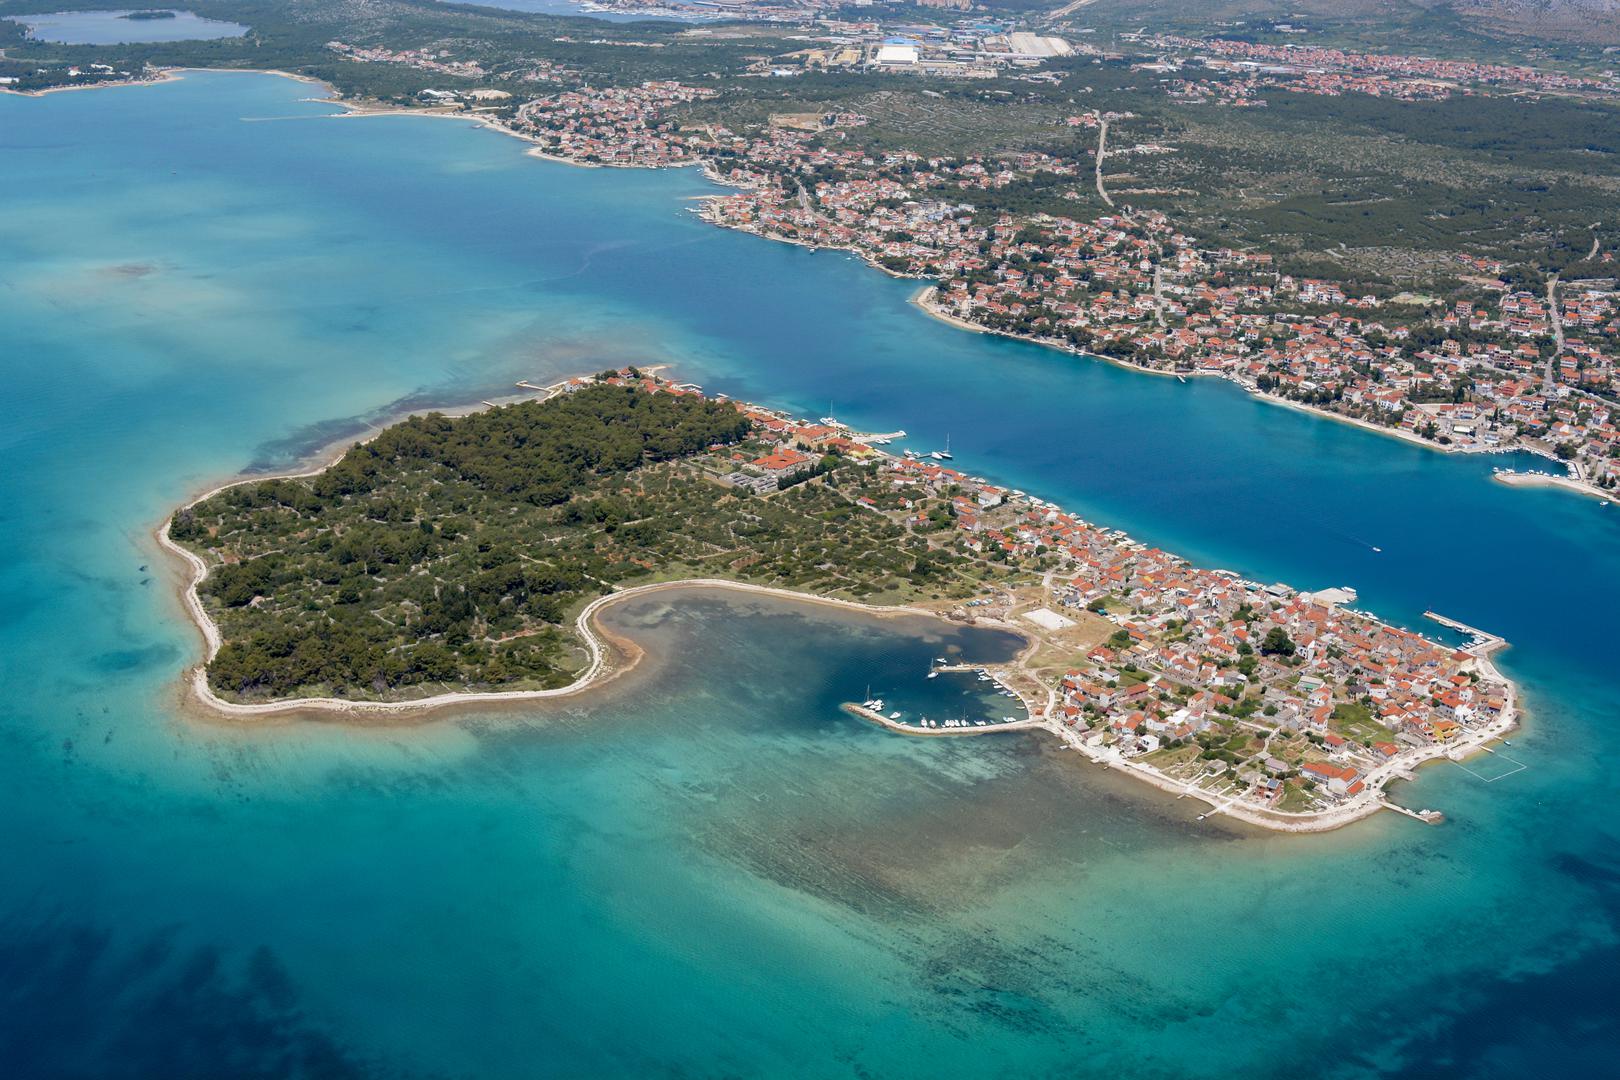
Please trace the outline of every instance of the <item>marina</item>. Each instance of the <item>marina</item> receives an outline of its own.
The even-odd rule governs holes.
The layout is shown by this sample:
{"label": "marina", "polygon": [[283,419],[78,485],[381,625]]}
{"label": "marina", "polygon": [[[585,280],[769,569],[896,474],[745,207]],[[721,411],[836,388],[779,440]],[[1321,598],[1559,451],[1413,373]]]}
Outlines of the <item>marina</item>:
{"label": "marina", "polygon": [[900,714],[892,713],[886,716],[880,710],[861,703],[847,702],[839,706],[846,712],[878,724],[887,729],[902,734],[921,736],[965,736],[1040,729],[1045,726],[1033,719],[1019,720],[1013,717],[1004,717],[993,723],[983,719],[970,722],[963,718],[938,721],[922,718],[915,724],[900,721]]}

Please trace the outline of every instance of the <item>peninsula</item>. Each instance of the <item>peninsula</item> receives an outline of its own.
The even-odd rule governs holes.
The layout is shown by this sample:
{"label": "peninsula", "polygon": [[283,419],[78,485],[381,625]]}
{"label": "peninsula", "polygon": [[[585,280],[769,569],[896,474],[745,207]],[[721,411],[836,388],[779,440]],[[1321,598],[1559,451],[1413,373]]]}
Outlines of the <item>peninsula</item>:
{"label": "peninsula", "polygon": [[161,537],[193,569],[186,605],[210,644],[192,685],[206,705],[236,716],[307,709],[384,714],[576,692],[612,674],[615,666],[591,619],[603,605],[646,590],[696,583],[763,589],[877,610],[913,611],[1014,629],[1027,643],[1015,661],[978,672],[1021,703],[1023,716],[945,722],[904,718],[869,700],[846,708],[901,733],[933,736],[1044,728],[1090,759],[1243,820],[1288,832],[1331,829],[1386,807],[1384,787],[1426,761],[1464,756],[1513,728],[1515,692],[1488,659],[1501,642],[1481,634],[1469,649],[1448,647],[1348,608],[1348,591],[1306,594],[1203,568],[947,465],[948,454],[894,456],[879,448],[893,437],[856,434],[830,418],[811,423],[753,405],[707,398],[698,387],[627,369],[547,387],[542,398],[455,418],[430,413],[393,425],[319,472],[230,484],[175,512]]}

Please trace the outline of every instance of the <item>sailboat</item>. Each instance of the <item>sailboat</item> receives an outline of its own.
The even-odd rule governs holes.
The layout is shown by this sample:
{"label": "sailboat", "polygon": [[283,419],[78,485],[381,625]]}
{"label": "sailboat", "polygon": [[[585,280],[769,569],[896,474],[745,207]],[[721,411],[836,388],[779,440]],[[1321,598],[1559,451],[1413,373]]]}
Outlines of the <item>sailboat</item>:
{"label": "sailboat", "polygon": [[930,457],[939,460],[952,460],[952,455],[950,452],[950,437],[948,433],[944,450],[935,450],[930,453]]}

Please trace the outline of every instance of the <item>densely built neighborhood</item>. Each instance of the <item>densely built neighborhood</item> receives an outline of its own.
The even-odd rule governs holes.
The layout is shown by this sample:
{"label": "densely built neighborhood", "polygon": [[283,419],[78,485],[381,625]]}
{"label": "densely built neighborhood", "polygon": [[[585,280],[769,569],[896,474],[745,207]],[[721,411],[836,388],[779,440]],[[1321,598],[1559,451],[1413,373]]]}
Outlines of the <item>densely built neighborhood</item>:
{"label": "densely built neighborhood", "polygon": [[[1298,278],[1278,271],[1267,253],[1201,246],[1162,212],[1123,207],[1087,220],[1049,215],[978,214],[973,194],[1009,186],[1036,174],[1073,178],[1075,190],[1093,185],[1107,198],[1102,164],[1032,152],[999,156],[927,157],[904,150],[875,154],[845,144],[841,134],[866,123],[859,113],[835,112],[742,135],[718,125],[681,127],[669,111],[714,93],[676,82],[650,82],[638,87],[571,91],[519,104],[508,124],[549,154],[582,164],[652,167],[701,163],[715,178],[742,190],[706,200],[701,213],[717,224],[799,244],[850,250],[889,272],[938,282],[921,300],[929,310],[958,322],[1170,374],[1224,377],[1262,394],[1454,451],[1529,450],[1565,464],[1573,481],[1597,493],[1620,484],[1620,435],[1614,403],[1620,299],[1612,280],[1562,285],[1554,276],[1543,293],[1513,286],[1501,263],[1457,252],[1458,272],[1478,285],[1478,298],[1447,304],[1417,294],[1359,295],[1334,281]],[[1130,118],[1093,110],[1069,117],[1069,126],[1104,134]],[[1118,154],[1166,152],[1148,144],[1104,150],[1104,162]]]}
{"label": "densely built neighborhood", "polygon": [[[983,672],[1021,701],[1030,717],[1093,759],[1269,827],[1325,827],[1380,808],[1385,784],[1425,761],[1461,754],[1512,729],[1515,694],[1487,658],[1501,642],[1480,633],[1469,648],[1447,645],[1352,609],[1354,592],[1338,588],[1309,593],[1195,565],[1079,518],[1050,503],[966,473],[934,457],[881,451],[882,438],[852,432],[836,422],[804,420],[749,404],[736,404],[753,423],[750,441],[697,457],[690,466],[732,491],[766,499],[802,483],[820,484],[869,514],[882,516],[935,549],[971,556],[977,565],[1018,571],[998,584],[994,575],[972,575],[960,596],[931,606],[953,618],[1010,625],[1033,642],[1018,661]],[[703,394],[699,388],[628,370],[607,378],[655,393]],[[917,734],[939,733],[925,721],[902,719],[887,726]],[[959,733],[994,731],[995,720],[954,729]],[[565,393],[593,382],[580,378],[563,385]]]}

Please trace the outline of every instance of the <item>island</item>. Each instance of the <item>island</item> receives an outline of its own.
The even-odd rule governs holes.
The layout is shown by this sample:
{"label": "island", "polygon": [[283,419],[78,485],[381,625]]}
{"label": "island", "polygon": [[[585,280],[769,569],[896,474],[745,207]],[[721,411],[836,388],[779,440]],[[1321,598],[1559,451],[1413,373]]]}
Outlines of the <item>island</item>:
{"label": "island", "polygon": [[[1090,759],[1244,821],[1286,831],[1323,831],[1390,807],[1384,788],[1426,761],[1466,756],[1514,728],[1515,690],[1488,658],[1504,642],[1455,623],[1475,643],[1451,647],[1350,608],[1351,590],[1308,593],[1206,569],[951,466],[949,451],[890,453],[881,448],[904,432],[875,435],[704,394],[701,388],[630,368],[539,388],[542,396],[454,418],[437,413],[408,417],[315,472],[229,483],[176,511],[159,537],[192,571],[184,596],[209,645],[190,686],[208,708],[236,717],[301,710],[384,715],[580,692],[624,669],[592,619],[603,606],[650,589],[696,583],[768,590],[875,611],[919,612],[1014,630],[1026,644],[1011,662],[973,670],[1019,703],[1020,716],[927,720],[866,700],[846,703],[847,711],[909,736],[962,736],[1041,728]],[[958,668],[944,657],[929,678]]]}
{"label": "island", "polygon": [[148,21],[172,19],[177,18],[178,12],[171,10],[141,10],[129,12],[118,17],[135,21]]}

